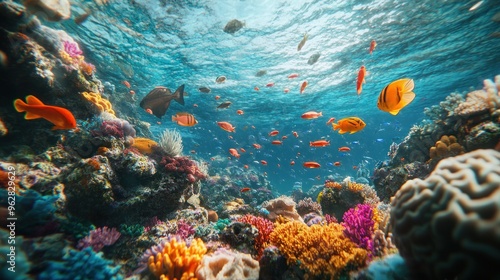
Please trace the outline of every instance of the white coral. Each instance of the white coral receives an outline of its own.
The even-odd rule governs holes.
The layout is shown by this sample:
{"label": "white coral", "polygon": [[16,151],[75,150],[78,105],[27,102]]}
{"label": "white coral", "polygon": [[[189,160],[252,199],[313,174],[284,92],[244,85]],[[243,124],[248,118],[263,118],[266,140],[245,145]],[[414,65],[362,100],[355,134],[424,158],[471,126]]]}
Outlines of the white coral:
{"label": "white coral", "polygon": [[224,249],[220,249],[212,254],[206,255],[202,258],[201,262],[196,272],[197,279],[204,280],[226,280],[233,279],[244,280],[259,279],[259,273],[260,269],[259,262],[255,260],[248,254],[240,253]]}
{"label": "white coral", "polygon": [[182,154],[183,146],[182,142],[182,138],[180,134],[177,130],[170,130],[166,129],[161,135],[160,137],[159,146],[170,156],[179,156]]}

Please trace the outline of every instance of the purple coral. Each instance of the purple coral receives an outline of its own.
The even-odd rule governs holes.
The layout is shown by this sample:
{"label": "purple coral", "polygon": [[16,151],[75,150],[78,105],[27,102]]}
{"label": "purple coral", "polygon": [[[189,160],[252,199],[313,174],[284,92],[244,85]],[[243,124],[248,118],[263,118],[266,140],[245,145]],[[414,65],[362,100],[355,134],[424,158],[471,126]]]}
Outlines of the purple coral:
{"label": "purple coral", "polygon": [[74,58],[78,56],[83,54],[78,45],[76,42],[67,41],[63,41],[64,49],[65,52],[72,58]]}
{"label": "purple coral", "polygon": [[90,231],[89,235],[80,240],[77,245],[77,248],[81,250],[88,247],[92,247],[95,252],[99,252],[104,246],[112,245],[118,240],[121,235],[118,231],[114,228],[109,229],[107,226]]}
{"label": "purple coral", "polygon": [[118,138],[134,137],[136,136],[136,132],[132,125],[128,121],[117,118],[106,120],[101,123],[99,131],[93,131],[94,134],[100,136],[112,136]]}
{"label": "purple coral", "polygon": [[310,212],[303,217],[304,221],[308,226],[312,226],[314,224],[321,224],[323,221],[323,217],[318,214],[319,213],[314,212]]}
{"label": "purple coral", "polygon": [[345,228],[344,233],[349,239],[358,245],[362,248],[366,249],[371,252],[373,251],[373,238],[374,230],[373,209],[370,205],[366,204],[359,204],[354,208],[352,208],[345,212],[343,216],[343,220],[342,224]]}
{"label": "purple coral", "polygon": [[194,228],[188,223],[183,220],[179,220],[177,223],[177,230],[176,235],[177,235],[182,239],[186,239],[190,236],[194,234],[195,232]]}

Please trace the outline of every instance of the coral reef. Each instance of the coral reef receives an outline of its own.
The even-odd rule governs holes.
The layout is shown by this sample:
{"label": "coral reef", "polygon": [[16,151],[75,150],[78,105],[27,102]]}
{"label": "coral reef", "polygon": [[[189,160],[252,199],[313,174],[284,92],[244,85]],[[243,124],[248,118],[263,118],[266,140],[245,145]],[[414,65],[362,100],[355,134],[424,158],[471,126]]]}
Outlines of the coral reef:
{"label": "coral reef", "polygon": [[241,252],[248,253],[252,255],[256,255],[255,245],[255,241],[259,235],[259,230],[255,227],[250,224],[242,222],[233,222],[224,228],[220,234],[220,240],[223,242],[229,244],[233,248]]}
{"label": "coral reef", "polygon": [[[371,187],[367,185],[356,183],[351,182],[350,178],[346,178],[341,184],[342,188],[339,189],[335,188],[324,188],[319,194],[317,199],[321,206],[324,214],[329,214],[339,218],[349,209],[359,204],[363,204],[365,199],[364,194],[365,194],[364,189],[371,189]],[[353,189],[356,191],[351,191],[348,186],[350,185],[358,187],[362,187],[363,189],[359,191],[357,189]]]}
{"label": "coral reef", "polygon": [[430,158],[429,163],[433,168],[441,159],[462,154],[465,152],[464,147],[457,142],[457,138],[452,135],[448,136],[444,134],[440,139],[440,140],[436,142],[434,146],[430,148],[429,154]]}
{"label": "coral reef", "polygon": [[96,252],[99,252],[105,246],[113,245],[119,238],[121,234],[114,228],[109,229],[108,227],[102,227],[91,231],[89,234],[78,242],[77,247],[80,250],[85,248],[90,247]]}
{"label": "coral reef", "polygon": [[462,155],[442,160],[426,180],[417,179],[406,182],[396,194],[392,202],[391,219],[395,244],[412,271],[421,277],[437,279],[452,278],[467,279],[473,277],[488,279],[500,278],[500,274],[496,266],[500,261],[500,237],[498,231],[500,220],[500,153],[494,150],[477,150]]}
{"label": "coral reef", "polygon": [[292,266],[297,264],[311,276],[322,276],[322,278],[337,278],[341,277],[343,273],[364,266],[367,256],[367,252],[363,249],[359,248],[345,236],[343,234],[344,229],[341,225],[334,223],[327,225],[313,225],[309,227],[303,223],[296,221],[275,225],[275,229],[270,237],[271,242],[277,246],[281,252],[286,257],[288,265]]}
{"label": "coral reef", "polygon": [[246,223],[252,225],[258,230],[258,234],[254,241],[254,247],[257,253],[257,258],[261,257],[264,250],[269,244],[269,237],[274,228],[274,226],[272,222],[266,219],[261,217],[257,217],[249,214],[241,217],[236,220],[239,222]]}
{"label": "coral reef", "polygon": [[349,239],[355,243],[360,247],[365,249],[371,253],[374,249],[373,240],[373,236],[375,228],[375,218],[374,209],[372,206],[365,204],[360,204],[344,213],[343,218],[342,226],[344,226],[344,233]]}
{"label": "coral reef", "polygon": [[196,272],[196,277],[200,280],[231,279],[251,280],[251,279],[255,280],[259,279],[259,271],[260,267],[258,261],[252,259],[250,255],[224,249],[220,249],[215,252],[204,256]]}
{"label": "coral reef", "polygon": [[115,111],[114,111],[110,102],[106,99],[102,97],[100,93],[90,92],[83,92],[82,94],[84,98],[93,104],[94,104],[100,113],[105,112],[110,114],[115,115]]}
{"label": "coral reef", "polygon": [[320,215],[322,215],[321,205],[319,203],[315,202],[309,197],[308,197],[299,201],[296,207],[298,213],[302,216],[309,213],[314,212]]}

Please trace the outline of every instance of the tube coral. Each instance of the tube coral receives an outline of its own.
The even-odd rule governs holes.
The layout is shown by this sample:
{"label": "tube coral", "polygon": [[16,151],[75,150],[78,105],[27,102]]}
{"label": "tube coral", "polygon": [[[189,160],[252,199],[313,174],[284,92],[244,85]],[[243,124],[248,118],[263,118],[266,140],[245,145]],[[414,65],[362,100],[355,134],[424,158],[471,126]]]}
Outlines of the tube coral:
{"label": "tube coral", "polygon": [[273,223],[265,218],[253,216],[253,215],[248,214],[237,219],[240,222],[250,224],[255,227],[256,227],[259,233],[257,237],[255,238],[255,242],[254,247],[257,252],[259,258],[261,257],[265,247],[269,244],[269,237],[274,228]]}

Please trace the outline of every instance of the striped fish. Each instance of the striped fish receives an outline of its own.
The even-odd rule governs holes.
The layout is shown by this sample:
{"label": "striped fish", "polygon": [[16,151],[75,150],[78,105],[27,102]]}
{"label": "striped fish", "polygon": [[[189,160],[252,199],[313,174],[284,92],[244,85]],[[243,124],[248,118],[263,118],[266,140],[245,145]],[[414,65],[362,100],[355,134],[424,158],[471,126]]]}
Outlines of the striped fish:
{"label": "striped fish", "polygon": [[397,115],[399,111],[413,101],[415,97],[415,93],[413,92],[414,86],[414,80],[407,78],[397,80],[392,82],[383,89],[380,94],[378,99],[377,106],[380,110],[387,112],[393,115]]}
{"label": "striped fish", "polygon": [[360,118],[356,117],[350,117],[339,120],[338,123],[332,123],[333,130],[335,130],[339,129],[339,134],[343,134],[347,132],[351,132],[349,133],[352,134],[359,131],[363,129],[366,125]]}
{"label": "striped fish", "polygon": [[172,121],[177,123],[178,125],[185,126],[193,126],[197,124],[198,122],[194,116],[188,113],[184,112],[180,112],[173,116],[172,117]]}

